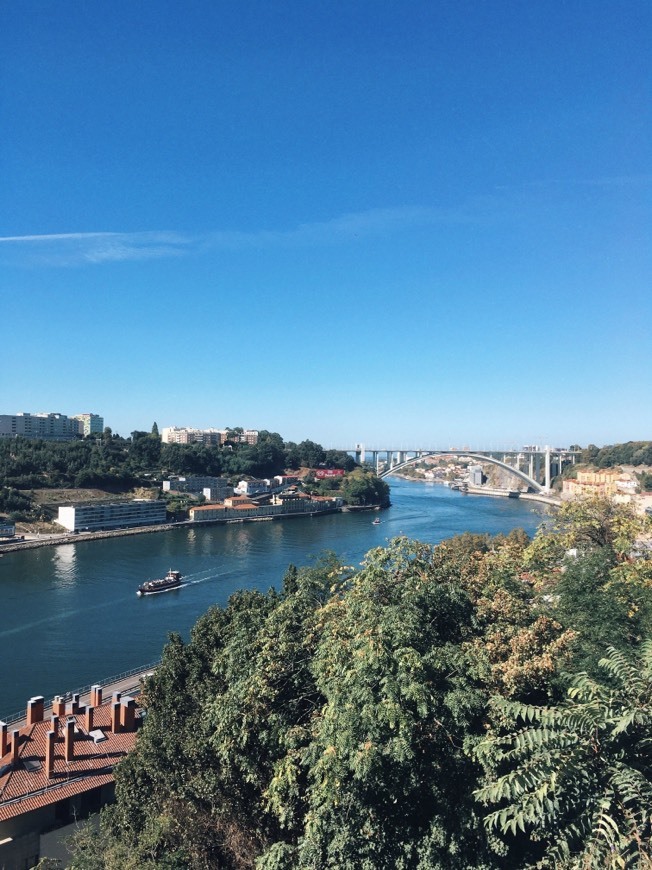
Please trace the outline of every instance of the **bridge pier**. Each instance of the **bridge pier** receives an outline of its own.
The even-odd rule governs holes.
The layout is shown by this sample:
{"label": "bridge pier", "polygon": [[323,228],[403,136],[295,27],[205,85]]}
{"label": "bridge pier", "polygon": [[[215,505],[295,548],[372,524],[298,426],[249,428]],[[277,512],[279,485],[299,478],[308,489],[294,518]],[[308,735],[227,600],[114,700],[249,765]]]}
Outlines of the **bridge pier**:
{"label": "bridge pier", "polygon": [[549,446],[546,446],[545,451],[545,475],[544,484],[545,492],[548,493],[550,492],[551,482],[551,450]]}

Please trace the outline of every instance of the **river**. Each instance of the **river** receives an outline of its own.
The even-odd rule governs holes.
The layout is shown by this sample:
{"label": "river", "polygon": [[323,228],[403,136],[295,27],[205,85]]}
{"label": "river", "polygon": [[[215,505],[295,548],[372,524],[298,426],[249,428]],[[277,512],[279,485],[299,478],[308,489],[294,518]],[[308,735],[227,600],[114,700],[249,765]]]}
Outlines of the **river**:
{"label": "river", "polygon": [[[223,605],[234,591],[244,587],[266,590],[274,584],[278,589],[288,564],[307,565],[327,549],[336,552],[347,564],[358,564],[368,549],[385,544],[387,540],[401,534],[432,544],[465,531],[495,534],[520,527],[532,534],[546,515],[546,507],[532,502],[460,494],[440,485],[390,478],[392,507],[380,513],[349,513],[276,521],[176,529],[164,532],[76,543],[3,554],[0,565],[0,717],[18,712],[32,695],[54,696],[158,659],[169,632],[176,631],[186,638],[192,625],[211,604]],[[172,567],[184,574],[184,588],[142,598],[136,596],[137,587],[144,580],[162,576]],[[374,517],[381,518],[381,525],[371,525]]]}

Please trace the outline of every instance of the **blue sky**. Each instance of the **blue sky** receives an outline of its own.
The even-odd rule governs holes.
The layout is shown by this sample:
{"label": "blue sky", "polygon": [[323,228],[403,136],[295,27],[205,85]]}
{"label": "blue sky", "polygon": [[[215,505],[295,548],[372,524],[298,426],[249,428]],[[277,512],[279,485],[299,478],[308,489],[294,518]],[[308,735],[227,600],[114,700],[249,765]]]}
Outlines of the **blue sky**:
{"label": "blue sky", "polygon": [[171,425],[267,428],[292,441],[311,438],[327,446],[507,446],[527,443],[588,444],[652,438],[652,150],[652,7],[647,0],[524,2],[507,0],[288,2],[58,2],[27,0],[0,6],[0,173],[0,353],[3,364],[0,411],[96,412],[118,433]]}

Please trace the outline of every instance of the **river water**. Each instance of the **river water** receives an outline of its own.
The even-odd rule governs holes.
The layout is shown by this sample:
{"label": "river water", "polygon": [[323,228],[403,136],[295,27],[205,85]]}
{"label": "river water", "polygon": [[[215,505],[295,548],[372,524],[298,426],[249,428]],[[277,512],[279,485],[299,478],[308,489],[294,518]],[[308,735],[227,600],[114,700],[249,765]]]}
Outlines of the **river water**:
{"label": "river water", "polygon": [[[358,564],[367,551],[400,534],[432,544],[465,531],[495,534],[520,527],[532,534],[547,514],[544,506],[520,500],[463,495],[440,485],[390,479],[392,507],[380,513],[350,513],[277,521],[175,529],[171,531],[76,543],[4,554],[0,559],[0,719],[20,710],[31,696],[59,694],[157,660],[169,632],[178,631],[185,637],[198,617],[212,604],[224,605],[232,592],[244,587],[266,590],[273,585],[279,588],[287,565],[309,565],[325,551],[334,551],[348,564]],[[138,599],[136,589],[144,580],[163,576],[170,567],[183,572],[183,588]],[[381,525],[371,525],[374,517],[381,518]]]}

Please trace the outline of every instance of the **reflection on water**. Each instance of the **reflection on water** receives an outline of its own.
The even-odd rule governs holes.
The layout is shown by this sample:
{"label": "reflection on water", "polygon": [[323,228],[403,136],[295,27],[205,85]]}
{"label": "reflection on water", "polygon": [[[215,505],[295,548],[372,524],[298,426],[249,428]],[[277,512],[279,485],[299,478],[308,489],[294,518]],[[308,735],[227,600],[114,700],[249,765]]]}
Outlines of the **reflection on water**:
{"label": "reflection on water", "polygon": [[[0,661],[12,664],[0,670],[0,717],[22,707],[26,699],[39,693],[48,696],[157,659],[171,630],[186,636],[198,617],[212,604],[224,605],[232,593],[244,587],[266,590],[272,586],[279,588],[288,564],[303,565],[313,562],[325,551],[335,551],[347,565],[359,564],[367,551],[402,533],[432,544],[465,531],[499,533],[520,526],[532,534],[546,512],[537,505],[516,500],[465,496],[442,487],[394,480],[391,488],[392,507],[380,515],[382,523],[374,527],[370,513],[342,514],[292,520],[194,528],[182,527],[171,531],[72,544],[5,555],[0,560],[1,611],[0,616]],[[136,590],[144,580],[161,577],[171,568],[182,571],[184,587],[163,595],[136,598]]]}
{"label": "reflection on water", "polygon": [[53,548],[53,556],[52,563],[55,574],[54,584],[58,587],[63,587],[68,586],[75,582],[76,578],[76,544],[66,544]]}

